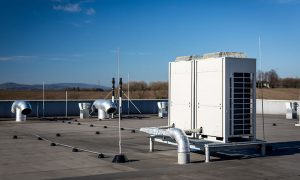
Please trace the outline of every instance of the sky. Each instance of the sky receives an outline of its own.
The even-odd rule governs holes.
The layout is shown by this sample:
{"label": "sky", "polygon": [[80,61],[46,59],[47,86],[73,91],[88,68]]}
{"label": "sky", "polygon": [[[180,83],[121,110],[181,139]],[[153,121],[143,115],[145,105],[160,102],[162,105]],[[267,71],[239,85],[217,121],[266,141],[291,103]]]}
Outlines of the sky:
{"label": "sky", "polygon": [[300,77],[300,58],[298,53],[300,49],[300,0],[142,0],[0,0],[0,83],[11,82],[30,84],[53,83],[89,83],[110,86],[111,78],[118,76],[118,53],[119,55],[119,73],[126,83],[129,75],[130,81],[168,81],[168,63],[175,60],[176,56],[193,55],[221,51],[230,51],[245,52],[248,57],[259,59],[258,39],[261,38],[261,66],[264,71],[275,69],[281,77]]}

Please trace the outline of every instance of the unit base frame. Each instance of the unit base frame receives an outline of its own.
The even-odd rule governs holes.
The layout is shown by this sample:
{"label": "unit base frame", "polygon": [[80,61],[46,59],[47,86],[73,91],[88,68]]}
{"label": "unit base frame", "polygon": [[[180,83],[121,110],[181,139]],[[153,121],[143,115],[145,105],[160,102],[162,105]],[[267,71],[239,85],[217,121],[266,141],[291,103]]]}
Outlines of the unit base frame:
{"label": "unit base frame", "polygon": [[[210,157],[212,152],[224,151],[233,150],[243,150],[252,148],[255,149],[259,148],[260,150],[260,155],[265,157],[266,153],[266,142],[264,141],[258,140],[252,141],[236,142],[232,142],[228,143],[218,142],[200,139],[195,139],[189,138],[190,146],[191,151],[200,151],[204,152],[205,156],[205,161],[206,163],[210,162]],[[174,139],[168,138],[170,137],[158,136],[150,136],[150,144],[149,148],[150,152],[154,152],[154,142],[156,142],[173,145],[177,145],[177,144]]]}

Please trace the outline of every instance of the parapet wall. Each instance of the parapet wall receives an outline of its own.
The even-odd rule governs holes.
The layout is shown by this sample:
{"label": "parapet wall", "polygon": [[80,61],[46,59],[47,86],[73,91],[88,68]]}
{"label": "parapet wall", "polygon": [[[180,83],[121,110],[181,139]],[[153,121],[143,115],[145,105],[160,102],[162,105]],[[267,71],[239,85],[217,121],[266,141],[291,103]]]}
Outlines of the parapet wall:
{"label": "parapet wall", "polygon": [[[133,104],[129,101],[129,114],[139,114],[138,110],[134,106],[134,105],[144,114],[154,114],[158,113],[157,102],[162,101],[168,101],[165,99],[149,99],[145,100],[132,100]],[[47,100],[44,104],[44,116],[46,117],[65,116],[66,112],[66,102],[62,100]],[[93,103],[95,100],[69,100],[67,103],[67,112],[68,116],[79,116],[80,112],[78,103]],[[4,100],[0,102],[0,118],[4,118],[15,117],[15,115],[11,111],[11,106],[15,100]],[[43,117],[43,101],[39,100],[35,101],[29,101],[32,108],[32,113],[28,117]],[[123,99],[122,104],[122,114],[128,114],[128,101]]]}
{"label": "parapet wall", "polygon": [[[264,100],[264,114],[285,115],[286,113],[286,102],[298,102],[300,105],[300,100]],[[66,112],[66,102],[62,100],[46,100],[45,105],[44,116],[46,117],[65,116]],[[147,100],[131,100],[138,108],[143,114],[157,114],[158,112],[157,102],[161,101],[165,102],[169,100],[163,99],[149,99],[151,100],[145,99]],[[86,102],[89,103],[93,103],[93,100],[69,100],[67,106],[68,106],[67,110],[68,116],[79,116],[79,108],[78,103]],[[2,100],[4,101],[0,101],[0,118],[16,117],[11,111],[11,106],[14,101]],[[42,110],[43,103],[40,99],[36,101],[29,101],[32,107],[32,113],[28,116],[35,117],[39,116],[39,117],[43,116],[43,108]],[[261,99],[256,99],[256,113],[261,115],[262,109]],[[122,103],[122,108],[123,114],[128,114],[128,101],[124,100]],[[139,114],[135,107],[129,102],[129,114]]]}
{"label": "parapet wall", "polygon": [[[286,114],[286,103],[291,102],[298,102],[296,103],[300,104],[300,101],[298,100],[263,100],[263,106],[264,114],[284,115]],[[257,99],[256,102],[256,113],[258,114],[262,114],[262,101],[261,99]],[[298,111],[299,113],[299,109],[300,107],[298,107]]]}

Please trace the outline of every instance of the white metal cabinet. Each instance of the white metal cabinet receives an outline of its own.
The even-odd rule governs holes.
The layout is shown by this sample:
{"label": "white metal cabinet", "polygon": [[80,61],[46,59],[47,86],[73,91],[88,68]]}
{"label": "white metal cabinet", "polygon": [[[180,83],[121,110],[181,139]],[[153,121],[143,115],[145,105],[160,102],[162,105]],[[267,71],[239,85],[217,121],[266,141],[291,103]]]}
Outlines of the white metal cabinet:
{"label": "white metal cabinet", "polygon": [[210,59],[212,60],[197,60],[196,63],[196,80],[195,78],[196,89],[195,93],[197,110],[196,113],[196,120],[195,118],[196,125],[196,129],[199,129],[201,127],[203,134],[207,134],[211,136],[222,137],[223,135],[223,111],[222,113],[223,105],[223,90],[222,92],[223,86],[223,74],[222,76],[223,71],[222,60]]}
{"label": "white metal cabinet", "polygon": [[180,62],[171,62],[169,65],[169,122],[170,126],[174,123],[176,127],[180,127],[180,128],[185,130],[193,128],[193,102],[192,98],[193,94],[193,90],[192,85],[193,87],[194,61],[184,61]]}

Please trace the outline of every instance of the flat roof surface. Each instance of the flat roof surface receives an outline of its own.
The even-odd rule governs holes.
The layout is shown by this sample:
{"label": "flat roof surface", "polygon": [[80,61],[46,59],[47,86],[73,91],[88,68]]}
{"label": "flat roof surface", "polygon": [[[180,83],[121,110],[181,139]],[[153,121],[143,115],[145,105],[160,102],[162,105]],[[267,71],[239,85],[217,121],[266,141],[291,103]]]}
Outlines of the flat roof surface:
{"label": "flat roof surface", "polygon": [[[186,165],[177,165],[177,146],[155,143],[155,152],[149,152],[149,139],[147,134],[140,132],[132,133],[131,130],[146,127],[162,126],[167,125],[167,119],[161,119],[154,116],[147,116],[142,119],[123,119],[121,125],[125,128],[122,132],[122,152],[128,157],[129,162],[122,164],[116,164],[111,162],[114,155],[118,153],[118,120],[114,119],[99,121],[95,119],[78,120],[77,122],[70,120],[71,124],[61,121],[43,121],[31,119],[21,123],[14,122],[13,119],[0,119],[0,179],[20,179],[24,180],[41,179],[231,179],[300,179],[300,127],[295,127],[296,120],[286,120],[284,116],[273,116],[267,115],[265,119],[265,138],[273,147],[273,151],[268,151],[265,157],[258,157],[234,155],[224,157],[217,153],[213,155],[210,163],[204,163],[205,155],[200,153],[191,153],[191,163]],[[43,140],[38,140],[35,135],[60,143],[105,154],[105,158],[99,159],[97,154],[88,152],[72,152],[72,148],[60,146],[50,146],[50,142]],[[257,138],[262,140],[262,118],[257,116]],[[14,135],[19,137],[13,140]],[[60,137],[55,136],[60,132]],[[95,134],[97,130],[101,134]],[[95,125],[90,128],[90,124]]]}

